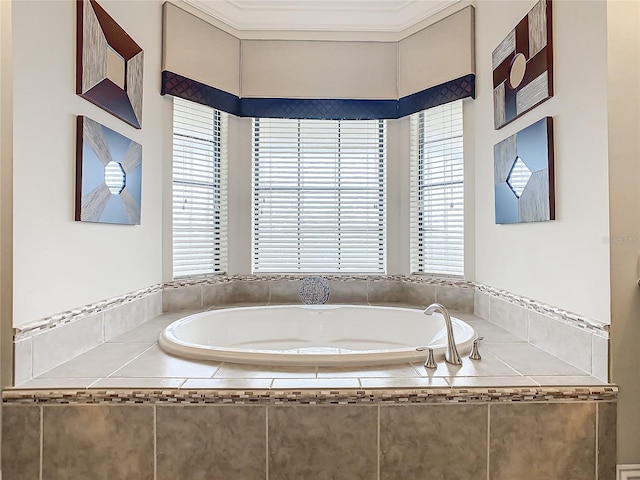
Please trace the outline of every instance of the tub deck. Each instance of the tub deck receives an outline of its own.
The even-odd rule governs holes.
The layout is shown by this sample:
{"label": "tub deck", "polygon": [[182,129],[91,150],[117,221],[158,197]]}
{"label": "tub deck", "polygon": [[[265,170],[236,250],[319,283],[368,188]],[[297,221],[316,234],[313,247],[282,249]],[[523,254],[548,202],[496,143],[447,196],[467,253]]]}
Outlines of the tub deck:
{"label": "tub deck", "polygon": [[436,370],[428,370],[420,363],[365,367],[277,367],[190,360],[175,357],[163,352],[158,346],[157,339],[162,329],[178,318],[201,310],[164,314],[69,361],[31,380],[16,386],[13,390],[44,389],[116,389],[121,388],[197,390],[202,389],[260,390],[319,389],[323,390],[447,388],[487,387],[605,386],[606,383],[534,346],[491,323],[471,314],[452,311],[453,315],[470,323],[484,339],[480,345],[481,361],[474,361],[463,355],[463,366],[452,366],[440,361]]}

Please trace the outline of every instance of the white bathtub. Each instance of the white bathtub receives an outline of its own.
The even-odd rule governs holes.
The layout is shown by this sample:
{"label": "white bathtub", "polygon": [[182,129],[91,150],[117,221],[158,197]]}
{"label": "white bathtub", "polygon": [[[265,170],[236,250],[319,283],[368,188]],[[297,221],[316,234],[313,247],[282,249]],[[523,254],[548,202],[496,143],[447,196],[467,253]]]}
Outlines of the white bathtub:
{"label": "white bathtub", "polygon": [[[159,346],[168,353],[188,358],[254,364],[311,366],[352,365],[373,365],[425,360],[427,353],[415,349],[424,346],[433,347],[436,358],[444,356],[447,340],[444,319],[438,312],[428,317],[419,310],[390,307],[338,305],[288,305],[232,308],[203,312],[185,317],[174,322],[164,329],[159,338]],[[476,333],[470,325],[452,316],[453,331],[460,354],[469,352]]]}

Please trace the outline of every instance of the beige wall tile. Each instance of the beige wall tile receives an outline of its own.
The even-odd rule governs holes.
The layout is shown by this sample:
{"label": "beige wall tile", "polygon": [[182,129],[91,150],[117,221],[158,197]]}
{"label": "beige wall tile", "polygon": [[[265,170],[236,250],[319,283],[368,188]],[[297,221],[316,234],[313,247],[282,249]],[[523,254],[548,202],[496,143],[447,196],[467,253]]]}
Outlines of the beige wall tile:
{"label": "beige wall tile", "polygon": [[34,406],[3,405],[2,410],[2,475],[4,479],[13,480],[38,480],[40,476],[40,439],[41,417],[41,407]]}
{"label": "beige wall tile", "polygon": [[529,312],[529,342],[541,349],[550,353],[564,361],[579,368],[587,373],[591,373],[591,357],[592,337],[591,333],[583,329],[553,319],[535,312]]}
{"label": "beige wall tile", "polygon": [[148,295],[145,297],[147,312],[147,320],[154,318],[162,314],[163,310],[162,299],[162,291],[161,291]]}
{"label": "beige wall tile", "polygon": [[490,316],[489,320],[520,338],[528,341],[528,311],[516,305],[491,296],[490,303]]}
{"label": "beige wall tile", "polygon": [[154,407],[150,405],[135,406],[127,405],[57,405],[43,407],[43,479],[52,480],[152,480],[154,475],[153,414]]}
{"label": "beige wall tile", "polygon": [[463,312],[473,312],[474,308],[474,300],[475,290],[471,288],[450,287],[437,285],[436,288],[436,302],[443,304],[447,308],[451,310],[457,310]]}
{"label": "beige wall tile", "polygon": [[497,480],[530,479],[595,480],[595,403],[573,403],[514,403],[490,406],[490,479]]}
{"label": "beige wall tile", "polygon": [[157,480],[206,480],[213,479],[236,480],[263,480],[266,476],[266,406],[254,406],[230,407],[224,406],[157,406]]}
{"label": "beige wall tile", "polygon": [[614,480],[616,477],[617,430],[616,426],[617,420],[617,404],[613,402],[597,402],[598,419],[597,417],[598,425],[598,475],[597,480]]}
{"label": "beige wall tile", "polygon": [[104,329],[105,341],[109,340],[143,323],[147,320],[147,302],[146,298],[143,298],[122,304],[104,311]]}
{"label": "beige wall tile", "polygon": [[301,304],[302,302],[299,295],[300,281],[298,280],[274,280],[268,282],[269,290],[269,305],[286,304]]}
{"label": "beige wall tile", "polygon": [[35,377],[96,346],[103,342],[103,314],[99,313],[53,329],[45,331],[33,337],[33,376]]}
{"label": "beige wall tile", "polygon": [[268,408],[269,420],[268,434],[269,442],[269,480],[329,479],[352,480],[375,479],[377,475],[377,436],[378,408],[374,406],[277,406]]}
{"label": "beige wall tile", "polygon": [[329,280],[328,282],[330,292],[327,304],[367,304],[367,282],[363,280],[349,281],[337,281]]}
{"label": "beige wall tile", "polygon": [[162,294],[162,303],[164,312],[171,312],[181,310],[196,309],[202,306],[202,287],[199,285],[193,285],[191,286],[185,286],[174,288],[164,288]]}
{"label": "beige wall tile", "polygon": [[592,375],[601,380],[606,382],[609,378],[609,339],[596,335],[592,335],[592,348],[591,369]]}
{"label": "beige wall tile", "polygon": [[33,345],[32,342],[33,338],[27,338],[14,343],[14,385],[19,385],[33,378],[32,349]]}
{"label": "beige wall tile", "polygon": [[235,305],[248,304],[267,305],[269,298],[269,287],[268,282],[254,281],[244,282],[240,280],[235,282],[207,285],[203,286],[203,306],[220,305]]}
{"label": "beige wall tile", "polygon": [[368,281],[368,295],[369,303],[373,305],[380,304],[394,304],[418,308],[425,308],[436,300],[435,285],[403,282],[391,280]]}
{"label": "beige wall tile", "polygon": [[479,317],[486,320],[490,319],[490,303],[491,297],[487,294],[476,290],[474,297],[474,314]]}
{"label": "beige wall tile", "polygon": [[473,478],[486,478],[487,458],[487,405],[448,405],[380,406],[380,480],[428,479],[467,480]]}

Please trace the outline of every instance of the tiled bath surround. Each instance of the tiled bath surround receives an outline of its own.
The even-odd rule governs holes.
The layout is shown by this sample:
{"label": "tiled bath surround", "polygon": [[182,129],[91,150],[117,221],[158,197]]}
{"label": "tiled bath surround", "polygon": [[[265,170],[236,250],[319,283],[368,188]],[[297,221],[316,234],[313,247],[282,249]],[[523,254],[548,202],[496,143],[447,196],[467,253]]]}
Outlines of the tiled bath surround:
{"label": "tiled bath surround", "polygon": [[[473,312],[478,316],[498,325],[522,339],[601,380],[608,381],[608,325],[522,297],[472,282],[419,276],[327,276],[331,292],[327,303],[341,303],[424,307],[434,302],[441,303],[450,309],[462,312]],[[225,276],[209,279],[178,281],[165,284],[163,296],[163,307],[166,312],[219,305],[267,305],[300,303],[297,290],[301,276]]]}
{"label": "tiled bath surround", "polygon": [[[35,322],[15,332],[15,384],[20,384],[164,312],[220,306],[241,305],[270,305],[300,303],[298,288],[303,275],[221,275],[209,278],[183,280],[155,286],[127,295],[83,307]],[[534,301],[467,281],[419,276],[377,276],[325,275],[331,290],[328,303],[341,303],[424,307],[433,302],[438,302],[453,310],[473,313],[498,325],[515,335],[602,380],[607,381],[608,326]]]}
{"label": "tiled bath surround", "polygon": [[157,285],[136,292],[82,307],[32,323],[14,331],[14,383],[18,385],[99,345],[161,314],[162,310],[162,285]]}
{"label": "tiled bath surround", "polygon": [[608,325],[597,322],[527,299],[477,284],[474,299],[474,314],[499,326],[518,337],[603,381],[608,381],[608,356],[609,340]]}
{"label": "tiled bath surround", "polygon": [[191,391],[175,395],[169,392],[145,391],[38,393],[5,395],[2,438],[2,469],[4,478],[15,480],[83,480],[90,478],[97,480],[168,480],[220,478],[227,480],[271,480],[340,478],[345,480],[430,478],[508,480],[524,478],[575,480],[615,480],[615,387],[562,389],[495,389],[387,391],[295,392],[237,391],[233,392]]}
{"label": "tiled bath surround", "polygon": [[[212,305],[297,303],[298,277],[253,277],[243,276],[167,284],[163,296],[164,310],[190,310],[160,316],[48,373],[69,376],[44,379],[35,390],[17,389],[3,392],[2,469],[4,478],[19,480],[80,480],[91,479],[194,480],[209,478],[284,480],[306,478],[397,480],[424,478],[510,480],[516,478],[538,478],[575,480],[615,480],[617,388],[610,386],[543,386],[585,381],[577,369],[521,341],[502,329],[470,314],[480,302],[476,284],[414,277],[328,277],[333,292],[329,302],[369,303],[421,307],[438,300],[474,323],[490,340],[481,347],[485,357],[477,365],[468,360],[455,372],[441,362],[434,373],[419,365],[399,365],[383,373],[364,368],[353,379],[354,372],[317,368],[309,374],[296,369],[284,377],[268,368],[247,374],[268,376],[244,379],[242,365],[190,362],[175,358],[168,363],[154,344],[160,322]],[[100,376],[112,371],[122,378],[87,379],[68,374],[77,364],[98,369],[93,374]],[[154,378],[151,389],[140,383],[160,362],[165,378]],[[115,365],[102,350],[117,351],[136,360]],[[19,341],[72,325],[77,321],[53,328],[41,328],[37,334],[18,336]],[[81,389],[60,389],[62,382],[77,380]],[[106,311],[101,311],[104,332],[119,330],[105,325]],[[375,378],[382,373],[408,377]],[[483,378],[473,377],[473,369],[481,369]]]}

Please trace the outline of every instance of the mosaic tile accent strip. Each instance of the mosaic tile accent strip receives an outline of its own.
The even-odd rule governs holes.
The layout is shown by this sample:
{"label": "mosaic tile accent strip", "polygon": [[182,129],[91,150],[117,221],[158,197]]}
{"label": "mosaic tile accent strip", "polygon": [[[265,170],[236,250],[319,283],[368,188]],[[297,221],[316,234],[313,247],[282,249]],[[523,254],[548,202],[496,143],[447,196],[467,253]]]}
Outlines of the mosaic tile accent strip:
{"label": "mosaic tile accent strip", "polygon": [[[423,275],[338,275],[326,274],[321,277],[328,281],[342,282],[361,281],[375,282],[390,281],[400,281],[410,283],[416,283],[443,286],[451,286],[463,288],[475,288],[476,283],[460,279],[440,277],[434,277]],[[199,285],[207,285],[239,281],[248,282],[254,281],[258,282],[263,281],[301,281],[309,276],[303,274],[297,275],[288,274],[278,275],[274,274],[268,275],[263,274],[253,275],[231,275],[221,274],[209,277],[185,278],[165,283],[163,288],[178,288],[186,286]]]}
{"label": "mosaic tile accent strip", "polygon": [[478,283],[474,283],[477,291],[481,292],[511,303],[523,308],[548,316],[552,318],[578,327],[607,338],[609,337],[609,333],[610,325],[604,323],[589,319],[583,316],[524,297]]}
{"label": "mosaic tile accent strip", "polygon": [[328,283],[324,278],[317,276],[310,276],[301,281],[299,292],[300,300],[305,304],[325,304],[328,300],[330,291]]}
{"label": "mosaic tile accent strip", "polygon": [[41,319],[35,322],[14,329],[14,340],[16,341],[24,339],[46,330],[77,321],[86,317],[129,302],[140,299],[155,293],[162,291],[162,284],[158,284],[140,290],[94,303],[83,306]]}
{"label": "mosaic tile accent strip", "polygon": [[618,388],[614,385],[597,387],[532,387],[510,388],[449,388],[386,390],[367,390],[363,389],[347,390],[179,390],[144,389],[127,390],[123,389],[55,390],[7,390],[3,392],[3,403],[8,404],[35,404],[39,405],[62,404],[203,404],[256,405],[326,405],[361,404],[402,404],[516,402],[560,402],[613,401],[617,400]]}

